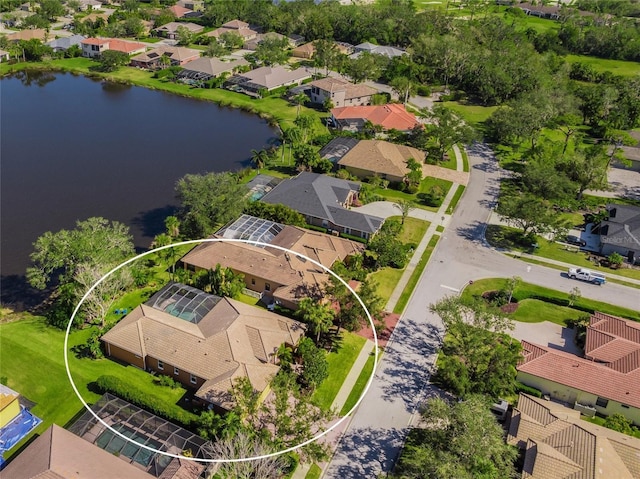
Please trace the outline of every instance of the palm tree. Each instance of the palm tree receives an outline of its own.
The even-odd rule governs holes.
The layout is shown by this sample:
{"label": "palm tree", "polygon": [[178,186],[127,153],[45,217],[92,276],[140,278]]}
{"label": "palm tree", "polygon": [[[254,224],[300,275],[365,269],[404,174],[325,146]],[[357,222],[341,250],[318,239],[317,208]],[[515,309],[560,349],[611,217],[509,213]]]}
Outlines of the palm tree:
{"label": "palm tree", "polygon": [[253,149],[251,150],[252,156],[251,161],[257,169],[259,174],[260,169],[263,168],[269,159],[269,152],[265,149],[257,150]]}
{"label": "palm tree", "polygon": [[402,217],[401,222],[402,225],[404,225],[405,220],[408,216],[410,212],[415,206],[413,202],[409,200],[400,199],[397,203],[393,205],[399,209],[400,209]]}
{"label": "palm tree", "polygon": [[297,94],[291,98],[291,102],[297,106],[297,114],[296,118],[298,118],[300,113],[300,107],[305,104],[309,101],[309,97],[305,94],[303,93],[299,93]]}
{"label": "palm tree", "polygon": [[172,238],[177,238],[180,233],[180,222],[176,216],[168,216],[165,220],[165,226],[167,234]]}

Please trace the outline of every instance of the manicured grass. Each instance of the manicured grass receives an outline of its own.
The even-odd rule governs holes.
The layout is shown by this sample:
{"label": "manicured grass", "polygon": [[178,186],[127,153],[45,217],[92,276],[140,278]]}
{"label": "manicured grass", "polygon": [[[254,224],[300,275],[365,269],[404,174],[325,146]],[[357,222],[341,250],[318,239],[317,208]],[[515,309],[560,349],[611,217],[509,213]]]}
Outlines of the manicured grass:
{"label": "manicured grass", "polygon": [[401,199],[414,202],[415,207],[426,210],[436,212],[439,208],[436,206],[429,206],[419,201],[416,197],[416,195],[403,192],[389,188],[385,189],[381,188],[375,188],[374,193],[384,198],[384,200],[389,201],[396,202]]}
{"label": "manicured grass", "polygon": [[[568,293],[555,290],[523,282],[515,289],[513,296],[516,300],[521,301],[530,298],[537,299],[552,304],[560,306],[568,306]],[[640,312],[583,297],[578,299],[571,308],[575,310],[591,313],[597,311],[638,321],[640,321]],[[507,278],[491,278],[475,281],[473,284],[467,285],[462,293],[462,297],[468,297],[478,296],[487,291],[496,291],[506,287]]]}
{"label": "manicured grass", "polygon": [[468,155],[464,146],[460,146],[459,148],[462,156],[463,162],[463,171],[465,172],[469,172],[470,170]]}
{"label": "manicured grass", "polygon": [[465,187],[464,185],[458,185],[458,186],[455,193],[450,202],[448,207],[447,208],[447,214],[452,214],[454,211],[463,193],[464,193]]}
{"label": "manicured grass", "polygon": [[369,274],[369,278],[374,281],[375,281],[378,286],[376,290],[377,294],[383,299],[386,304],[403,274],[404,269],[399,269],[388,267],[386,267]]}
{"label": "manicured grass", "polygon": [[438,162],[437,165],[448,169],[455,170],[457,169],[457,162],[456,158],[455,153],[452,148],[446,153],[448,154],[448,158],[446,161],[442,162]]}
{"label": "manicured grass", "polygon": [[352,333],[342,330],[340,339],[336,345],[334,345],[334,350],[327,355],[329,375],[316,390],[313,394],[313,402],[319,407],[323,409],[329,410],[344,381],[352,367],[367,339]]}
{"label": "manicured grass", "polygon": [[[398,239],[405,244],[412,244],[417,245],[422,239],[430,224],[430,222],[412,217],[406,217],[403,228]],[[391,219],[401,220],[401,216],[392,216]]]}
{"label": "manicured grass", "polygon": [[[78,413],[84,410],[81,403],[76,397],[66,375],[63,356],[64,332],[47,325],[42,317],[34,317],[26,320],[0,325],[0,334],[2,341],[0,352],[1,375],[8,377],[8,386],[37,404],[31,411],[44,421],[34,432],[41,433],[53,423],[64,426]],[[107,359],[94,360],[80,359],[70,350],[68,357],[73,378],[83,398],[90,404],[101,396],[89,390],[88,385],[102,375],[113,375],[133,384],[149,394],[163,398],[169,404],[176,404],[185,392],[183,388],[173,389],[155,384],[151,375],[132,366],[126,366]],[[91,327],[84,330],[72,332],[69,339],[70,348],[85,343],[91,332]]]}
{"label": "manicured grass", "polygon": [[479,127],[483,122],[487,120],[490,116],[497,108],[496,106],[486,107],[487,106],[465,104],[455,101],[445,101],[443,104],[460,115],[468,124],[475,127]]}
{"label": "manicured grass", "polygon": [[522,300],[518,304],[518,308],[514,313],[510,315],[513,319],[517,321],[533,323],[547,321],[566,326],[568,320],[577,319],[586,314],[584,312],[568,307],[556,305],[539,300],[530,298]]}
{"label": "manicured grass", "polygon": [[632,61],[616,60],[606,59],[588,56],[576,55],[566,55],[565,59],[569,63],[575,63],[577,62],[589,65],[597,72],[602,72],[609,71],[615,75],[628,76],[634,76],[640,74],[640,64]]}
{"label": "manicured grass", "polygon": [[372,352],[366,362],[358,378],[355,383],[353,388],[341,410],[339,415],[342,416],[346,415],[355,405],[362,394],[366,385],[369,380],[372,373],[375,361],[375,354]]}
{"label": "manicured grass", "polygon": [[443,226],[439,225],[436,228],[436,232],[440,233],[444,232],[445,228]]}
{"label": "manicured grass", "polygon": [[322,473],[322,469],[318,466],[316,464],[312,464],[310,468],[305,477],[305,479],[320,479]]}
{"label": "manicured grass", "polygon": [[433,235],[422,256],[410,278],[393,310],[394,313],[401,314],[404,310],[418,282],[440,237],[439,235]]}

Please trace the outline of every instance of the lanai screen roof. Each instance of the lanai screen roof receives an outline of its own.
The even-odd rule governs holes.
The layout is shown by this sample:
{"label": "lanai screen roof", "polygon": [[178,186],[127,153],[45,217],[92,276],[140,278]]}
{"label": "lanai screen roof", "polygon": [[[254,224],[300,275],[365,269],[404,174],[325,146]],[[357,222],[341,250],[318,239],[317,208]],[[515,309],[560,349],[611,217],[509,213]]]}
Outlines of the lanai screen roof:
{"label": "lanai screen roof", "polygon": [[[218,231],[218,235],[228,239],[241,239],[253,242],[258,242],[270,244],[277,235],[283,230],[284,226],[278,223],[272,221],[244,214],[231,224]],[[262,245],[255,245],[263,247]]]}
{"label": "lanai screen roof", "polygon": [[153,296],[152,296],[147,304],[158,310],[163,311],[173,316],[195,324],[198,324],[202,319],[221,299],[220,297],[206,293],[202,291],[183,284],[173,284],[161,290]]}

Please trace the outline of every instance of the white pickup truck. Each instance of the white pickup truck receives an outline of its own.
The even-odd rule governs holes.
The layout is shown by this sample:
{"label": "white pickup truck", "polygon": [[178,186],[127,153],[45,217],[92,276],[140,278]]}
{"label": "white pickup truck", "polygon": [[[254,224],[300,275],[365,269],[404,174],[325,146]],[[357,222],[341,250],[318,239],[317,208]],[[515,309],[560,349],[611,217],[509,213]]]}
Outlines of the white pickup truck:
{"label": "white pickup truck", "polygon": [[584,268],[570,268],[567,273],[570,279],[577,279],[593,283],[599,285],[606,283],[606,277],[603,275]]}

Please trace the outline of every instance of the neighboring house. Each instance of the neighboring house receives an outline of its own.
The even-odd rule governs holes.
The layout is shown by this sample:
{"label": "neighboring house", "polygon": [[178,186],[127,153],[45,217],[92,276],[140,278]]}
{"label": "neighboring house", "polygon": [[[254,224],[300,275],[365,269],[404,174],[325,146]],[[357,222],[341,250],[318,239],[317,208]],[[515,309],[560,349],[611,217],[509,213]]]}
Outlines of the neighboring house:
{"label": "neighboring house", "polygon": [[23,40],[28,41],[32,39],[36,39],[44,42],[49,38],[49,34],[46,30],[42,29],[27,29],[12,33],[11,33],[6,36],[7,40],[11,42],[17,42]]}
{"label": "neighboring house", "polygon": [[51,41],[46,44],[51,47],[54,52],[62,52],[68,50],[72,46],[76,45],[81,46],[82,41],[86,39],[86,37],[81,35],[73,35],[69,37],[62,37]]}
{"label": "neighboring house", "polygon": [[102,3],[96,0],[78,0],[80,5],[80,11],[83,11],[98,10],[102,8]]}
{"label": "neighboring house", "polygon": [[[219,241],[200,244],[182,258],[181,262],[188,270],[195,271],[214,269],[219,264],[243,275],[247,288],[261,294],[264,303],[269,303],[273,300],[287,308],[296,310],[299,300],[309,297],[319,300],[323,297],[324,285],[329,281],[329,274],[322,268],[305,259],[310,258],[329,269],[338,261],[342,261],[349,256],[362,253],[365,245],[345,239],[292,226],[286,226],[267,220],[246,215],[242,216],[215,234],[215,238],[238,239],[263,243],[261,246],[240,242]],[[269,248],[266,244],[285,248],[295,253],[291,254],[278,248]]]}
{"label": "neighboring house", "polygon": [[234,406],[230,389],[235,378],[247,377],[255,390],[261,393],[267,388],[270,380],[280,369],[275,363],[277,350],[283,343],[295,348],[304,331],[304,326],[300,323],[265,310],[228,298],[222,298],[179,283],[170,283],[155,294],[146,302],[134,309],[101,338],[108,356],[143,369],[170,376],[194,391],[195,398],[204,404],[209,404],[220,410],[229,410]]}
{"label": "neighboring house", "polygon": [[508,443],[524,451],[522,479],[595,479],[602,478],[631,479],[640,477],[640,439],[579,419],[581,413],[554,402],[520,394],[516,407],[512,410],[507,439]]}
{"label": "neighboring house", "polygon": [[82,51],[82,56],[90,58],[98,58],[103,51],[111,50],[123,52],[129,55],[133,55],[145,52],[147,45],[142,43],[128,41],[110,38],[95,38],[91,37],[81,41]]}
{"label": "neighboring house", "polygon": [[10,53],[4,50],[0,50],[0,62],[2,62],[9,61],[10,57]]}
{"label": "neighboring house", "polygon": [[54,424],[41,434],[4,468],[2,472],[2,477],[14,479],[54,479],[63,478],[86,479],[109,479],[116,478],[139,479],[153,479],[153,476],[113,454],[98,447],[70,432]]}
{"label": "neighboring house", "polygon": [[408,131],[421,124],[413,114],[406,111],[404,105],[398,104],[386,104],[388,105],[368,106],[350,106],[335,108],[331,110],[331,121],[334,126],[342,130],[355,131],[361,131],[367,121],[380,126],[385,130],[395,129],[401,131]]}
{"label": "neighboring house", "polygon": [[204,10],[204,1],[202,0],[178,0],[177,5],[196,12],[200,12]]}
{"label": "neighboring house", "polygon": [[348,153],[351,149],[357,145],[359,140],[349,137],[337,137],[332,140],[320,150],[319,154],[322,159],[327,159],[335,164]]}
{"label": "neighboring house", "polygon": [[245,42],[243,46],[245,50],[255,51],[260,44],[266,40],[285,40],[288,42],[288,46],[291,48],[295,45],[292,39],[284,35],[274,32],[268,32],[263,34],[259,34],[254,38]]}
{"label": "neighboring house", "polygon": [[596,413],[606,416],[617,413],[621,414],[640,426],[640,324],[600,313],[592,315],[587,332],[584,358],[544,346],[522,341],[524,358],[517,368],[517,379],[528,386],[536,388],[549,397],[569,404],[592,415]]}
{"label": "neighboring house", "polygon": [[345,168],[352,174],[362,179],[376,175],[392,182],[402,182],[406,174],[410,171],[406,164],[410,157],[423,165],[426,153],[415,148],[379,140],[361,140],[338,161],[338,165]]}
{"label": "neighboring house", "polygon": [[308,43],[298,46],[292,50],[291,55],[296,58],[310,59],[314,56],[316,51],[314,42],[308,42]]}
{"label": "neighboring house", "polygon": [[640,261],[640,207],[615,204],[607,205],[608,216],[607,220],[601,222],[598,228],[601,244],[600,249],[601,253],[607,256],[614,252],[621,254],[632,264],[636,262]]}
{"label": "neighboring house", "polygon": [[[31,413],[28,408],[32,407],[34,404],[27,400],[21,397],[19,393],[13,390],[6,385],[0,384],[0,470],[3,469],[4,461],[3,456],[5,452],[10,450],[31,433],[42,421]],[[2,474],[2,478],[6,477]]]}
{"label": "neighboring house", "polygon": [[236,19],[228,22],[224,24],[220,27],[212,31],[205,34],[205,36],[209,37],[220,38],[222,34],[227,32],[231,32],[236,34],[243,38],[245,42],[253,39],[257,37],[258,33],[257,31],[253,30],[249,27],[249,24]]}
{"label": "neighboring house", "polygon": [[178,32],[179,28],[186,28],[190,33],[194,34],[198,34],[204,30],[204,27],[190,22],[171,22],[156,28],[152,31],[156,32],[160,36],[175,40],[178,36]]}
{"label": "neighboring house", "polygon": [[[160,47],[132,57],[130,65],[136,67],[152,70],[156,70],[168,66],[181,66],[200,57],[200,51],[183,47],[161,46]],[[168,59],[169,65],[164,64],[163,56]]]}
{"label": "neighboring house", "polygon": [[407,53],[403,50],[389,46],[376,45],[366,42],[354,47],[355,52],[349,56],[352,58],[358,58],[362,52],[367,52],[373,54],[382,55],[391,58],[401,56]]}
{"label": "neighboring house", "polygon": [[235,75],[228,80],[227,87],[232,90],[237,91],[253,96],[261,96],[261,92],[265,90],[270,91],[284,86],[299,85],[305,80],[311,78],[311,74],[306,70],[301,68],[294,70],[279,66],[266,66],[255,69],[248,72]]}
{"label": "neighboring house", "polygon": [[184,65],[183,70],[178,73],[178,78],[185,80],[202,81],[207,81],[218,77],[223,74],[236,71],[239,68],[250,64],[243,58],[223,59],[208,57],[201,57]]}
{"label": "neighboring house", "polygon": [[20,414],[21,410],[18,393],[7,386],[0,384],[0,430],[13,420]]}
{"label": "neighboring house", "polygon": [[522,3],[515,6],[520,9],[527,15],[556,20],[560,18],[560,14],[561,8],[558,6],[543,5],[543,4],[538,5],[534,5],[530,3]]}
{"label": "neighboring house", "polygon": [[315,173],[302,172],[295,177],[282,181],[260,200],[272,204],[283,204],[303,214],[308,224],[326,228],[332,232],[344,233],[368,239],[378,231],[384,222],[383,218],[369,215],[348,209],[357,202],[361,184]]}
{"label": "neighboring house", "polygon": [[97,19],[101,19],[105,21],[105,23],[108,23],[108,20],[115,10],[107,10],[109,11],[99,12],[94,12],[84,17],[79,20],[80,22],[85,23],[89,21],[93,23],[95,23]]}
{"label": "neighboring house", "polygon": [[344,80],[330,77],[326,77],[309,83],[311,87],[311,100],[313,103],[324,104],[326,100],[330,101],[333,107],[340,107],[366,105],[370,105],[372,96],[379,92],[375,88],[362,84],[354,84]]}
{"label": "neighboring house", "polygon": [[194,13],[193,10],[190,9],[180,5],[173,5],[166,10],[170,11],[176,18],[182,18]]}

